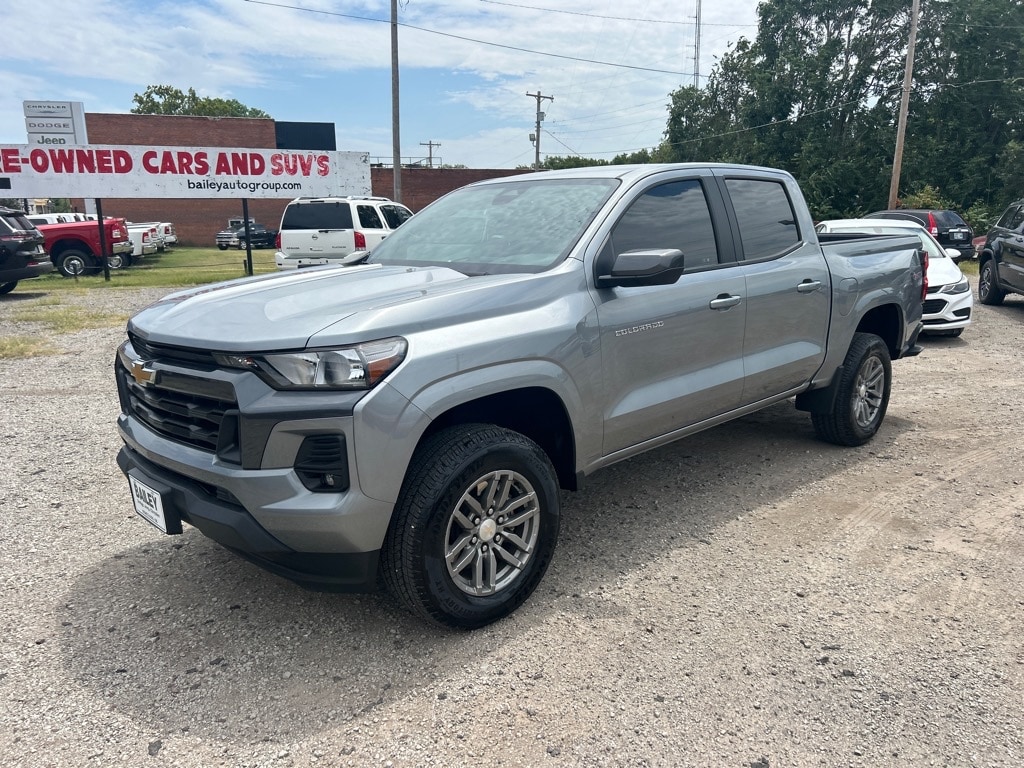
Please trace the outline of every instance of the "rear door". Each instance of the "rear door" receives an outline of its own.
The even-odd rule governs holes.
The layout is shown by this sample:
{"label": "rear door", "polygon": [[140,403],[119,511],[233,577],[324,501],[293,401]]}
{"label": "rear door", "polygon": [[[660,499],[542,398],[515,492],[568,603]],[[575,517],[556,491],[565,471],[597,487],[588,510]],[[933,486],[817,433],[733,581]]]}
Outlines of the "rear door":
{"label": "rear door", "polygon": [[786,184],[776,176],[751,170],[738,174],[723,174],[722,181],[737,230],[737,255],[745,282],[746,320],[743,353],[745,375],[741,403],[747,405],[788,392],[809,381],[824,361],[831,308],[831,278],[816,236],[805,239],[811,232],[801,232],[796,206],[804,206],[803,200],[793,200]]}
{"label": "rear door", "polygon": [[594,293],[600,329],[605,400],[602,405],[605,425],[604,454],[609,455],[737,408],[743,385],[742,354],[745,314],[743,273],[735,265],[723,203],[709,170],[675,178],[663,176],[652,182],[615,223],[596,261],[595,269],[599,275],[615,254],[636,250],[676,248],[684,252],[685,272],[673,285],[595,289]]}

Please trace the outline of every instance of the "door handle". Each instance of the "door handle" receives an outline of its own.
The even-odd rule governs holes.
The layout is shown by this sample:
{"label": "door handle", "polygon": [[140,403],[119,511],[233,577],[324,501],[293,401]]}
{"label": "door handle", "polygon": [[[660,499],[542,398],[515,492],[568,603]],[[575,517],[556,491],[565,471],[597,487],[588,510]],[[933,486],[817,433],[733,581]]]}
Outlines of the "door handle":
{"label": "door handle", "polygon": [[801,282],[797,287],[797,291],[801,293],[809,293],[818,290],[822,285],[820,281],[807,279]]}
{"label": "door handle", "polygon": [[709,307],[714,310],[725,310],[737,305],[741,302],[741,297],[727,294],[723,294],[710,301]]}

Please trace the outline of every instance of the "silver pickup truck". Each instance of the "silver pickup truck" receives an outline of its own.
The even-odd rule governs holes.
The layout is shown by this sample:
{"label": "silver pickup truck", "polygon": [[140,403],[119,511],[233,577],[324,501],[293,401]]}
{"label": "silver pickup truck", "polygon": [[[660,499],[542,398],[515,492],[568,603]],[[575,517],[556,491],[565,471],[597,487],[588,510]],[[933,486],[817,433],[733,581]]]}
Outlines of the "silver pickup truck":
{"label": "silver pickup truck", "polygon": [[821,242],[795,180],[784,171],[742,166],[687,164],[584,168],[487,180],[453,192],[425,209],[356,263],[261,276],[174,293],[133,316],[114,365],[121,406],[119,467],[127,475],[136,512],[170,535],[186,524],[270,570],[313,588],[356,591],[383,585],[405,606],[429,620],[465,629],[482,626],[510,613],[531,594],[552,559],[560,524],[559,494],[605,466],[786,399],[809,413],[817,434],[828,442],[856,446],[870,440],[882,424],[891,391],[891,360],[917,353],[927,272],[915,237],[867,237]]}

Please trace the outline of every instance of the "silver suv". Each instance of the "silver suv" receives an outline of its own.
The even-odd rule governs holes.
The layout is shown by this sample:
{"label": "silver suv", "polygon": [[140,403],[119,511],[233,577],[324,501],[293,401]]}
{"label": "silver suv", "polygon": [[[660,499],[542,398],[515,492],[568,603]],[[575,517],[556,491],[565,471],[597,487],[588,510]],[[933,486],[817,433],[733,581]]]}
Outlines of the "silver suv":
{"label": "silver suv", "polygon": [[354,196],[317,198],[297,198],[288,204],[283,214],[279,230],[279,248],[275,255],[276,267],[281,270],[340,262],[354,252],[372,249],[390,233],[413,215],[409,209],[384,197]]}

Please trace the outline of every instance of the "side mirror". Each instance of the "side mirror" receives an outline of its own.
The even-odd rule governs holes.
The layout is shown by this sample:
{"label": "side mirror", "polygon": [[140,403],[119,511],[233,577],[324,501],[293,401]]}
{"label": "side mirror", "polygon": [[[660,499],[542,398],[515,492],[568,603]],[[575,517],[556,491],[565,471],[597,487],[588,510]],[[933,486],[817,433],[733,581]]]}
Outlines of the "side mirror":
{"label": "side mirror", "polygon": [[962,255],[961,251],[955,248],[945,248],[945,254],[949,257],[955,261],[959,260]]}
{"label": "side mirror", "polygon": [[679,249],[652,249],[628,251],[616,255],[607,274],[599,274],[596,281],[597,288],[666,285],[676,282],[684,270],[684,255]]}

